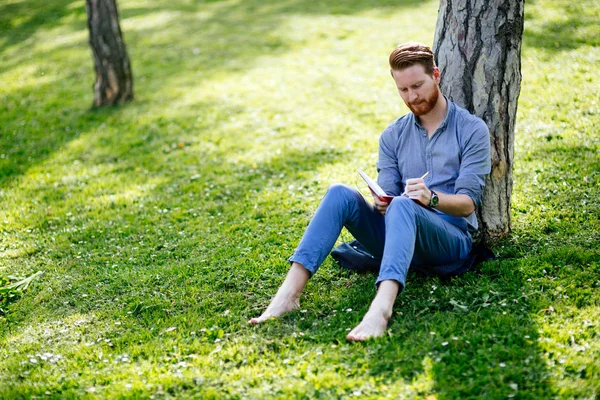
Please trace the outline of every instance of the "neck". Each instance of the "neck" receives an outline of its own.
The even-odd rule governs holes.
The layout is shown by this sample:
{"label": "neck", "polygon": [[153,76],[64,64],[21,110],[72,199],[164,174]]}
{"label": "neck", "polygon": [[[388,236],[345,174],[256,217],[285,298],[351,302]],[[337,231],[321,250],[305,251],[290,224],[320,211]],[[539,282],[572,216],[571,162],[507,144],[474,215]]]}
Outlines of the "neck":
{"label": "neck", "polygon": [[424,128],[427,129],[430,137],[435,131],[442,123],[446,117],[447,111],[447,102],[445,98],[441,92],[434,107],[431,111],[424,115],[419,116],[419,119]]}

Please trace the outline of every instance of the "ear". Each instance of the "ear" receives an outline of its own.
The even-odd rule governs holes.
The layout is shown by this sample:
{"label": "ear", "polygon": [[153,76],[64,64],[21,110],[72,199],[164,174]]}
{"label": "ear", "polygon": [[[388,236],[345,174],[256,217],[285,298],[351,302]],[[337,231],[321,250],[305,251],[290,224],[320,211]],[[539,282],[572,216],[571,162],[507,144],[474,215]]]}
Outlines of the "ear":
{"label": "ear", "polygon": [[434,67],[433,72],[433,78],[436,83],[439,84],[440,82],[441,75],[440,70],[438,67]]}

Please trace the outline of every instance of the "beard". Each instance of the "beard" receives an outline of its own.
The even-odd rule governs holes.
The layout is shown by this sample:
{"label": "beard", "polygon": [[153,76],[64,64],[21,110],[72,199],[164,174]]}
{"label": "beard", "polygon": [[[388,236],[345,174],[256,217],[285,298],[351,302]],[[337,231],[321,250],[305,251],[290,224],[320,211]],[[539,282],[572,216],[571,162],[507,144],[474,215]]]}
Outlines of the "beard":
{"label": "beard", "polygon": [[405,103],[409,108],[413,114],[417,116],[421,116],[425,115],[431,111],[435,106],[438,100],[439,96],[439,90],[436,88],[434,89],[429,97],[420,101],[417,103]]}

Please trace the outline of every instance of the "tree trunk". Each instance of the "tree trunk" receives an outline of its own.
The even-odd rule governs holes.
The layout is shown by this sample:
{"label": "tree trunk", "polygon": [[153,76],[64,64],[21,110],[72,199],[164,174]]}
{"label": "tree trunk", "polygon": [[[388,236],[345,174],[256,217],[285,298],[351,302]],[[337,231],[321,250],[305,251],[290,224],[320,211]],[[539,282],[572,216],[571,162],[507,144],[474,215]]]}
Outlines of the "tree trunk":
{"label": "tree trunk", "polygon": [[437,64],[441,70],[441,88],[445,95],[485,121],[490,131],[492,169],[486,183],[482,208],[478,212],[483,241],[506,236],[510,230],[514,130],[521,79],[521,63],[520,58],[524,16],[524,0],[441,0],[433,48]]}
{"label": "tree trunk", "polygon": [[86,0],[86,7],[90,37],[90,44],[94,59],[96,80],[93,86],[94,92],[93,107],[110,106],[129,101],[133,99],[133,80],[130,63],[122,37],[115,0]]}

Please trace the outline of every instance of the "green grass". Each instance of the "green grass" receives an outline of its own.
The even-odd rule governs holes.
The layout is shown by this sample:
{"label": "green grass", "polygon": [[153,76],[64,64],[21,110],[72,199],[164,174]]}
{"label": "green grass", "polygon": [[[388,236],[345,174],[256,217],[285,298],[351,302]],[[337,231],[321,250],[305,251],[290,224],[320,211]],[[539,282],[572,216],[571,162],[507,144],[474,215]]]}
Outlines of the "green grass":
{"label": "green grass", "polygon": [[412,39],[432,43],[438,2],[344,0],[335,2],[119,0],[124,35],[134,70],[136,101],[119,108],[91,111],[93,74],[83,2],[5,0],[0,9],[0,286],[11,276],[23,278],[44,270],[26,290],[0,302],[0,398],[350,398],[597,398],[600,392],[600,229],[598,200],[600,180],[600,80],[595,70],[600,61],[600,7],[595,1],[527,1],[515,154],[512,236],[495,248],[500,258],[449,282],[410,274],[407,288],[398,299],[388,336],[365,344],[346,343],[345,333],[359,322],[374,295],[374,275],[355,275],[339,269],[329,258],[307,287],[300,310],[265,326],[249,327],[245,321],[261,312],[287,272],[286,262],[328,185],[333,182],[357,183],[356,168],[374,171],[378,134],[392,120],[406,111],[386,71],[386,58],[394,44]]}

